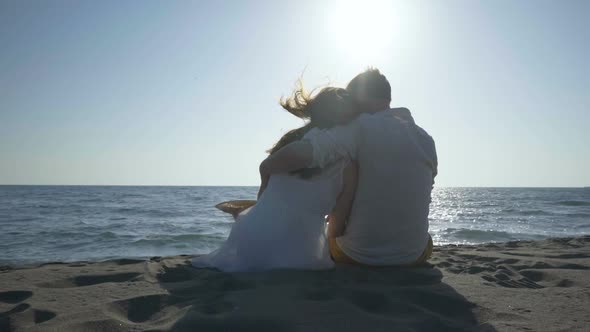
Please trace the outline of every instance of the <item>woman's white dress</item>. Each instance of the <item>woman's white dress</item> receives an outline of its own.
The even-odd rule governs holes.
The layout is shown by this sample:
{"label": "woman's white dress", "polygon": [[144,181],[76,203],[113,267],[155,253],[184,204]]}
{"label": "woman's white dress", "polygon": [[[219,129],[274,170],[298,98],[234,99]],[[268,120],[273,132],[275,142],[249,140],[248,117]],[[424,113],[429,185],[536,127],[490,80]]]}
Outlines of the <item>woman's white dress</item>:
{"label": "woman's white dress", "polygon": [[[225,243],[217,250],[205,255],[195,257],[192,262],[194,267],[210,267],[229,272],[244,271],[256,271],[280,268],[307,269],[327,269],[333,266],[326,236],[327,225],[324,217],[330,213],[342,188],[343,171],[349,161],[341,160],[325,168],[318,174],[309,179],[303,179],[299,176],[282,174],[272,176],[266,189],[255,205],[239,215]],[[315,128],[304,137],[307,139],[313,139]]]}

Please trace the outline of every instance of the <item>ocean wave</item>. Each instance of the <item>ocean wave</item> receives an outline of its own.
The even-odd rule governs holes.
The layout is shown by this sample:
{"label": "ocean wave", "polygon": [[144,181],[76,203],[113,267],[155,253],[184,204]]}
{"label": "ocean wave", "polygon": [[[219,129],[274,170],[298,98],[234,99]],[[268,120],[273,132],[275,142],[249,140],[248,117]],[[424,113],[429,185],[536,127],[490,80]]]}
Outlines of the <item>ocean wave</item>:
{"label": "ocean wave", "polygon": [[25,222],[37,220],[41,219],[38,217],[11,217],[13,218],[8,218],[10,219],[6,221],[13,222]]}
{"label": "ocean wave", "polygon": [[[233,223],[232,218],[213,208],[214,203],[226,200],[255,197],[257,188],[248,187],[37,187],[0,187],[0,227],[0,245],[2,259],[20,261],[35,260],[65,260],[128,256],[155,256],[210,252],[224,242]],[[478,243],[536,239],[554,236],[575,236],[590,233],[590,192],[567,189],[492,189],[436,188],[433,192],[430,220],[431,231],[436,243]]]}
{"label": "ocean wave", "polygon": [[550,216],[556,214],[554,213],[549,211],[537,209],[528,209],[530,210],[524,209],[524,210],[512,208],[506,208],[501,210],[502,213],[507,214],[519,215],[528,216]]}
{"label": "ocean wave", "polygon": [[113,221],[125,220],[128,218],[126,217],[111,217],[107,219]]}
{"label": "ocean wave", "polygon": [[566,201],[559,201],[555,203],[556,205],[567,206],[590,206],[590,202],[588,201],[569,200],[564,200]]}
{"label": "ocean wave", "polygon": [[143,194],[131,194],[127,193],[119,196],[121,198],[147,198],[150,196]]}
{"label": "ocean wave", "polygon": [[185,216],[185,214],[181,212],[175,211],[165,210],[149,209],[131,208],[125,207],[123,208],[118,208],[113,212],[124,214],[143,215],[151,217],[161,217],[159,218],[168,217],[174,217]]}
{"label": "ocean wave", "polygon": [[88,232],[82,232],[62,231],[57,231],[51,230],[47,231],[41,231],[37,233],[47,238],[56,239],[63,239],[86,238],[91,237],[94,235],[92,233]]}
{"label": "ocean wave", "polygon": [[516,211],[515,214],[525,216],[551,216],[555,214],[553,213],[548,211],[540,210],[522,210],[520,211]]}
{"label": "ocean wave", "polygon": [[107,232],[103,232],[98,235],[100,238],[107,239],[114,239],[119,237],[119,235],[115,233],[110,231],[105,231]]}
{"label": "ocean wave", "polygon": [[89,198],[85,199],[82,199],[78,202],[83,203],[92,203],[103,202],[106,200],[103,198]]}
{"label": "ocean wave", "polygon": [[527,239],[543,238],[543,235],[532,234],[514,233],[505,231],[491,230],[482,230],[462,228],[448,228],[443,231],[445,233],[445,237],[449,237],[449,236],[457,238],[467,242],[473,242],[477,243],[486,242],[500,242],[516,240]]}
{"label": "ocean wave", "polygon": [[158,236],[151,238],[145,238],[134,241],[130,244],[137,246],[159,246],[174,245],[190,243],[218,243],[222,236],[215,236],[208,234],[182,234],[173,236],[167,235]]}
{"label": "ocean wave", "polygon": [[568,216],[566,217],[583,218],[589,218],[590,220],[590,213],[568,213],[564,215]]}

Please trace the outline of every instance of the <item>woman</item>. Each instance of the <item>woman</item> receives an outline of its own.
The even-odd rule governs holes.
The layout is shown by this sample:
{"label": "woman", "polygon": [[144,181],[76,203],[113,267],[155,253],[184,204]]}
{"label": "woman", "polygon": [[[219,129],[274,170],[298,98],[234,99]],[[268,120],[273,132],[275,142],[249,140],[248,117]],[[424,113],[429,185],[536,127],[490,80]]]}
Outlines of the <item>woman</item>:
{"label": "woman", "polygon": [[[239,214],[227,240],[219,249],[209,254],[193,258],[194,267],[213,267],[225,271],[250,271],[280,268],[319,269],[329,268],[333,266],[329,251],[327,237],[336,237],[343,233],[356,188],[356,167],[351,160],[340,160],[322,169],[302,169],[289,174],[276,175],[271,177],[255,205]],[[346,90],[332,87],[323,88],[316,96],[310,96],[300,84],[291,97],[281,101],[281,106],[294,115],[309,121],[304,126],[287,132],[269,151],[271,155],[289,143],[299,140],[313,139],[321,130],[345,123],[353,119],[356,114],[354,102]],[[329,215],[329,223],[326,231],[326,215]]]}

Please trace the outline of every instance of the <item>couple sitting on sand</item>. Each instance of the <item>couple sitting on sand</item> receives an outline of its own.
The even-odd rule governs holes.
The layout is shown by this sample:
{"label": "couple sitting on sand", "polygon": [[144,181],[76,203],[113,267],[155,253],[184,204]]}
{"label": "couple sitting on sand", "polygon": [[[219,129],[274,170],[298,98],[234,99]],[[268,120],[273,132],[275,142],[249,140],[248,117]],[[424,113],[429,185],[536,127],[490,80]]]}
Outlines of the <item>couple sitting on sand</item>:
{"label": "couple sitting on sand", "polygon": [[[226,242],[216,251],[192,259],[195,267],[213,267],[225,271],[252,271],[278,268],[321,269],[332,268],[336,262],[368,266],[407,266],[426,262],[432,251],[432,240],[428,233],[428,218],[432,187],[437,173],[437,158],[434,141],[423,129],[416,125],[409,111],[404,108],[390,108],[391,88],[385,76],[375,69],[370,69],[353,78],[346,88],[325,87],[313,97],[299,87],[290,98],[281,101],[282,107],[297,117],[307,120],[307,124],[285,134],[270,151],[270,156],[260,164],[261,184],[256,204],[240,211],[240,203],[233,207],[236,220]],[[232,202],[227,202],[225,208],[230,211]]]}

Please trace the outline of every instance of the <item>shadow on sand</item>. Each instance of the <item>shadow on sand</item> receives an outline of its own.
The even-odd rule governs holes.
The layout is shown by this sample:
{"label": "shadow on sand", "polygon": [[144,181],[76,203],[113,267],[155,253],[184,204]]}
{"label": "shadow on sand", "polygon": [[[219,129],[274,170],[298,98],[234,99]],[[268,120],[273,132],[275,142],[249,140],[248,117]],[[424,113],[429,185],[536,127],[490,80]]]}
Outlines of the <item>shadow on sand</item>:
{"label": "shadow on sand", "polygon": [[159,311],[171,305],[177,313],[171,330],[178,331],[340,331],[496,331],[490,324],[479,324],[474,313],[475,305],[467,300],[448,284],[442,282],[442,274],[440,270],[429,265],[415,268],[391,268],[369,269],[350,266],[339,266],[332,270],[317,271],[278,270],[267,272],[245,273],[225,273],[210,269],[194,269],[188,258],[174,262],[150,262],[154,277],[170,295],[158,295],[149,301],[142,301],[154,308],[140,307],[137,314],[148,315],[153,311]]}

